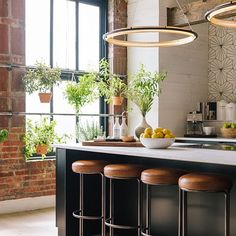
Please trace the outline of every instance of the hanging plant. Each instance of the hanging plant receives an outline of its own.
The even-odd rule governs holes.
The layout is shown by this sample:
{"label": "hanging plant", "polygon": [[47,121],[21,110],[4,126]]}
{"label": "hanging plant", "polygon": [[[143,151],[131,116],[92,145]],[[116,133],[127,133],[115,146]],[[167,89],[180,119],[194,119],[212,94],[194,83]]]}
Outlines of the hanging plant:
{"label": "hanging plant", "polygon": [[50,102],[52,95],[50,90],[54,87],[52,86],[58,85],[61,81],[61,72],[59,68],[51,68],[44,63],[37,62],[36,65],[35,69],[28,69],[26,73],[22,79],[25,86],[25,91],[30,94],[34,93],[32,92],[38,91],[39,93],[40,100],[42,103],[46,103]]}

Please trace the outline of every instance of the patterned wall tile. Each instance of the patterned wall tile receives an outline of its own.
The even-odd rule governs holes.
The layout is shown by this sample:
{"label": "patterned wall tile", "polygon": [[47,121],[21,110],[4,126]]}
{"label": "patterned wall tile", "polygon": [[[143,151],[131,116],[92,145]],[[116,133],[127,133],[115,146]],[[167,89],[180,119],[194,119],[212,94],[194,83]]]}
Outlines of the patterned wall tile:
{"label": "patterned wall tile", "polygon": [[[236,30],[232,29],[225,28],[212,25],[209,24],[209,70],[208,74],[209,92],[209,101],[214,101],[225,100],[228,102],[236,102]],[[232,18],[229,20],[236,20],[236,17]]]}

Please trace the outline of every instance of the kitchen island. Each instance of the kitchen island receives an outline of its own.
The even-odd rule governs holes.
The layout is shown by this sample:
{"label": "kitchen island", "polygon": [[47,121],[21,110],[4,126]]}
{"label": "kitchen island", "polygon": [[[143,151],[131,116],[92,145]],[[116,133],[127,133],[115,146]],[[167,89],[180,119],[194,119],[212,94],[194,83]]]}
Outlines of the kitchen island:
{"label": "kitchen island", "polygon": [[[73,218],[72,211],[78,209],[79,199],[79,176],[73,173],[71,169],[71,165],[75,160],[90,159],[101,159],[106,160],[111,163],[130,163],[143,165],[145,167],[169,167],[183,169],[189,171],[199,171],[223,174],[236,180],[236,151],[231,151],[198,149],[182,147],[182,144],[176,144],[169,148],[164,150],[156,149],[148,149],[140,147],[83,147],[78,144],[70,145],[59,144],[54,146],[57,148],[56,173],[57,188],[56,199],[56,220],[59,236],[78,236],[78,220]],[[188,205],[189,213],[189,235],[194,236],[200,235],[219,236],[223,235],[224,230],[223,219],[224,213],[223,194],[198,193],[190,196]],[[171,187],[154,187],[152,194],[152,226],[154,235],[169,236],[177,235],[178,203],[178,198],[177,187]],[[135,207],[130,207],[133,203],[135,198],[135,187],[129,184],[117,181],[116,186],[117,192],[115,192],[115,204],[122,205],[121,209],[117,209],[117,214],[123,216],[122,220],[126,222],[131,222]],[[93,214],[99,214],[99,205],[96,203],[101,201],[95,196],[94,191],[99,193],[99,179],[89,175],[85,180],[85,203],[88,213]],[[234,185],[232,190],[231,215],[231,233],[236,232],[236,199],[236,190]],[[85,223],[85,236],[99,235],[100,229],[100,224],[96,222]],[[116,235],[137,235],[135,232],[117,231]],[[126,210],[129,206],[129,211]]]}

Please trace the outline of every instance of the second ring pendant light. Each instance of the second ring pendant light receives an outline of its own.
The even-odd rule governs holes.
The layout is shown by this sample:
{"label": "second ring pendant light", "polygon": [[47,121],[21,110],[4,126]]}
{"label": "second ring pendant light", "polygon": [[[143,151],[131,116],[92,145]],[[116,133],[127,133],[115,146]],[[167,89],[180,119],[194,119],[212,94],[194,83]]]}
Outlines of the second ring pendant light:
{"label": "second ring pendant light", "polygon": [[232,2],[232,1],[227,3],[219,5],[212,9],[207,12],[206,12],[205,16],[206,20],[210,21],[212,24],[220,26],[232,28],[236,28],[236,21],[226,20],[218,18],[219,15],[223,13],[230,12],[228,11],[236,10],[236,2]]}
{"label": "second ring pendant light", "polygon": [[[193,31],[188,21],[188,25],[190,26],[191,30],[184,29],[176,27],[168,26],[143,26],[126,28],[122,28],[114,30],[103,35],[103,39],[109,43],[112,44],[120,46],[131,47],[166,47],[177,46],[189,43],[193,41],[198,37],[197,33]],[[182,36],[182,38],[165,41],[141,41],[123,40],[119,38],[116,37],[121,36],[127,36],[133,34],[144,34],[146,33],[167,33],[169,34]],[[183,10],[180,5],[178,1],[179,0],[176,0],[177,3],[182,11],[183,12]],[[183,13],[184,17],[186,17],[187,18],[185,14]]]}

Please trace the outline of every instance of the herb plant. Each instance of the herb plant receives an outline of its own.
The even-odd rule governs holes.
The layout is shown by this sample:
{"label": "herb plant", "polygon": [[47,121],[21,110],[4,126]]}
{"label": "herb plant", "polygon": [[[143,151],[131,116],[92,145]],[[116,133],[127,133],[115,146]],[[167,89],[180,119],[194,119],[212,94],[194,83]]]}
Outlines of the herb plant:
{"label": "herb plant", "polygon": [[29,69],[26,73],[22,79],[25,86],[25,91],[30,94],[31,94],[36,91],[38,91],[42,93],[44,93],[51,90],[52,89],[54,85],[58,85],[61,80],[61,72],[59,68],[51,68],[44,63],[37,62],[36,64],[36,68],[34,69]]}
{"label": "herb plant", "polygon": [[[23,151],[25,158],[27,159],[31,157],[36,153],[36,149],[37,145],[44,144],[48,146],[47,151],[48,152],[52,151],[52,146],[50,146],[54,143],[64,143],[69,136],[68,135],[58,136],[55,132],[56,121],[48,121],[48,119],[47,118],[43,118],[40,122],[33,122],[32,120],[28,119],[26,125],[26,133],[24,137],[24,141],[25,145]],[[42,154],[42,158],[46,157]]]}
{"label": "herb plant", "polygon": [[139,71],[131,76],[130,81],[128,85],[128,96],[131,101],[138,107],[141,113],[144,117],[151,109],[153,102],[155,96],[159,96],[159,95],[161,91],[160,85],[166,78],[166,73],[150,72],[146,71],[144,65],[141,65],[141,67]]}
{"label": "herb plant", "polygon": [[99,127],[98,123],[94,121],[86,121],[86,123],[78,122],[76,130],[76,137],[80,142],[83,141],[92,140],[103,134],[103,130],[102,127]]}
{"label": "herb plant", "polygon": [[65,93],[65,97],[66,97],[70,105],[72,105],[75,109],[78,114],[79,112],[83,106],[98,99],[99,95],[97,90],[96,75],[92,73],[88,74],[86,74],[80,77],[78,83],[73,82],[69,82],[66,87]]}

